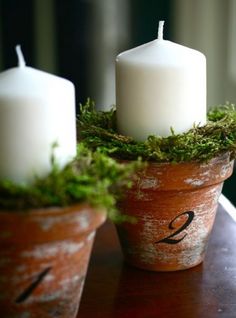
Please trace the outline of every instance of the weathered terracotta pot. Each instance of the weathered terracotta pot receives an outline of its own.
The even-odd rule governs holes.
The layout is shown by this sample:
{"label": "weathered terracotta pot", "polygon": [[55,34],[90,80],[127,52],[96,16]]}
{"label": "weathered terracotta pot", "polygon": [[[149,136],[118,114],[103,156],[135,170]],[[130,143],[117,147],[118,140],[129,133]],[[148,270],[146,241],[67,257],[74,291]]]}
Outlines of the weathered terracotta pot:
{"label": "weathered terracotta pot", "polygon": [[51,208],[19,212],[0,211],[0,307],[1,317],[10,318],[45,318],[49,317],[72,318],[76,317],[87,269],[96,229],[104,222],[106,216],[104,211],[96,211],[87,205],[77,205],[66,208]]}
{"label": "weathered terracotta pot", "polygon": [[214,222],[219,196],[222,189],[223,181],[231,175],[233,168],[233,163],[229,158],[228,153],[212,160],[208,164],[192,163],[164,164],[151,163],[142,171],[138,172],[132,188],[128,190],[124,199],[119,203],[119,207],[122,213],[136,217],[137,223],[125,223],[117,225],[118,233],[125,258],[128,263],[132,265],[143,269],[157,271],[171,271],[187,269],[196,265],[202,262],[206,251],[207,243]]}

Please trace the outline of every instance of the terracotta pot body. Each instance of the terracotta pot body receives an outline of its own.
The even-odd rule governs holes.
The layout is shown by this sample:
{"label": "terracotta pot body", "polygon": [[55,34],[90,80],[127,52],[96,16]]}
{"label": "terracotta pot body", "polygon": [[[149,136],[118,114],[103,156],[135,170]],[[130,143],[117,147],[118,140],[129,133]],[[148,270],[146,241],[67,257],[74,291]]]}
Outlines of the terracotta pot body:
{"label": "terracotta pot body", "polygon": [[208,164],[193,163],[165,164],[149,163],[147,168],[139,172],[135,178],[133,186],[127,193],[124,199],[119,203],[119,207],[122,213],[136,217],[136,224],[124,223],[117,226],[118,233],[125,258],[128,263],[132,265],[143,269],[157,271],[171,271],[187,269],[196,265],[202,262],[206,251],[207,243],[214,222],[219,196],[222,189],[223,181],[231,175],[233,168],[233,163],[227,154],[218,158],[211,160]]}
{"label": "terracotta pot body", "polygon": [[19,212],[0,211],[0,307],[1,317],[10,318],[45,318],[49,317],[72,318],[76,317],[87,269],[96,230],[104,221],[106,217],[104,211],[95,211],[87,205],[77,205],[66,208],[52,208]]}

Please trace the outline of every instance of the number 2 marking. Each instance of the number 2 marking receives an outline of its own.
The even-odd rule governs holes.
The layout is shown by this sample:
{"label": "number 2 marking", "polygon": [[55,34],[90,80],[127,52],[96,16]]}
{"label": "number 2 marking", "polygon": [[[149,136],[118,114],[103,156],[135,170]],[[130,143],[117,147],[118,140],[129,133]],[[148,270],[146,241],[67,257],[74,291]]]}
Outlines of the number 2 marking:
{"label": "number 2 marking", "polygon": [[174,237],[183,231],[190,225],[194,218],[194,212],[192,211],[186,211],[177,216],[170,222],[168,227],[170,230],[174,230],[175,229],[173,225],[174,222],[179,218],[184,215],[187,215],[188,217],[184,224],[178,229],[173,233],[165,238],[160,240],[154,243],[163,243],[172,244],[176,244],[180,242],[186,237],[187,233],[184,235],[179,239],[174,239]]}

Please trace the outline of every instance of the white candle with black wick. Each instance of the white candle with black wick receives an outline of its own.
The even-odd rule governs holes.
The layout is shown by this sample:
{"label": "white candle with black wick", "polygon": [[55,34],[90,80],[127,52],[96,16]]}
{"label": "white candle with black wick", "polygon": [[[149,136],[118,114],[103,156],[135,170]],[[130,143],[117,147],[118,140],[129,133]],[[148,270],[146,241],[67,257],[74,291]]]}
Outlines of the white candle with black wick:
{"label": "white candle with black wick", "polygon": [[171,126],[177,134],[188,130],[195,124],[206,124],[206,60],[204,55],[197,51],[163,39],[163,29],[164,21],[159,21],[158,38],[155,40],[120,54],[116,60],[116,95],[117,117],[117,126],[120,133],[133,137],[137,140],[144,140],[150,135],[167,136],[171,134]]}
{"label": "white candle with black wick", "polygon": [[76,137],[75,114],[75,94],[74,85],[68,80],[26,66],[23,55],[19,46],[17,46],[18,66],[0,73],[0,180],[7,179],[20,183],[28,183],[32,181],[35,175],[40,176],[46,175],[51,170],[51,163],[52,147],[55,142],[58,146],[54,150],[55,159],[61,168],[76,155]]}

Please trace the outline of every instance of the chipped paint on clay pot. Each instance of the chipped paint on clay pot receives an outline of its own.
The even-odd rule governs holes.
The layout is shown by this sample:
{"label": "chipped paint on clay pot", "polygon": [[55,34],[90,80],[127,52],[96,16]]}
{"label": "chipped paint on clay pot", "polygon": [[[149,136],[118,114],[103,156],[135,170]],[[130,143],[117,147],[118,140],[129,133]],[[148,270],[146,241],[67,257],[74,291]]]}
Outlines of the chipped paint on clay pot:
{"label": "chipped paint on clay pot", "polygon": [[65,208],[50,208],[18,212],[6,211],[0,211],[0,300],[1,316],[11,318],[47,318],[51,317],[70,318],[76,317],[80,300],[96,229],[106,220],[105,211],[96,211],[89,206],[80,204]]}
{"label": "chipped paint on clay pot", "polygon": [[219,196],[221,192],[224,180],[228,178],[232,173],[233,169],[233,161],[230,161],[228,153],[216,158],[205,164],[197,163],[183,163],[173,164],[165,163],[161,164],[149,162],[147,167],[142,171],[138,172],[134,180],[133,187],[127,191],[125,198],[119,203],[119,207],[122,213],[136,217],[137,222],[135,224],[125,223],[117,225],[118,232],[125,259],[129,264],[143,269],[155,271],[173,271],[186,269],[197,265],[203,261],[205,255],[208,239],[214,222]]}

